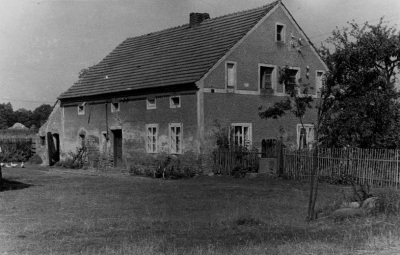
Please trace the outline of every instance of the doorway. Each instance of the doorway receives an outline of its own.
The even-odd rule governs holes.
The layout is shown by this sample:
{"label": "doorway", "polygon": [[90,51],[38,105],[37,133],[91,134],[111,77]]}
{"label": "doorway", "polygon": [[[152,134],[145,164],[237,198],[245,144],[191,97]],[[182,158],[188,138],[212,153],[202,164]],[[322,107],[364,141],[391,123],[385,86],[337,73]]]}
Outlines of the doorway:
{"label": "doorway", "polygon": [[120,129],[115,129],[117,130],[112,130],[113,138],[113,143],[114,161],[114,167],[121,167],[123,166],[122,155],[122,130]]}
{"label": "doorway", "polygon": [[57,162],[60,160],[60,145],[59,134],[55,133],[53,134],[50,132],[48,132],[47,135],[47,147],[48,155],[49,165],[52,166]]}

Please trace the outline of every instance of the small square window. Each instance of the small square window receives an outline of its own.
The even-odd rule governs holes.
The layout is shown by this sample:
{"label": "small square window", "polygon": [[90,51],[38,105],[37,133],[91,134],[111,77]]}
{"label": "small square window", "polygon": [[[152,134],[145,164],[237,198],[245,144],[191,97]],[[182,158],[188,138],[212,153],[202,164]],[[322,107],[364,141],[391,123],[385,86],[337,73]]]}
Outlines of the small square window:
{"label": "small square window", "polygon": [[180,96],[171,96],[170,99],[170,108],[179,108],[181,105],[180,100]]}
{"label": "small square window", "polygon": [[148,98],[147,101],[147,109],[156,109],[156,98]]}
{"label": "small square window", "polygon": [[78,115],[84,115],[85,113],[85,104],[87,103],[83,103],[79,105],[78,106]]}
{"label": "small square window", "polygon": [[285,25],[281,24],[276,24],[276,42],[285,42]]}
{"label": "small square window", "polygon": [[111,104],[111,112],[119,112],[120,110],[120,103],[118,102],[114,102],[112,103]]}

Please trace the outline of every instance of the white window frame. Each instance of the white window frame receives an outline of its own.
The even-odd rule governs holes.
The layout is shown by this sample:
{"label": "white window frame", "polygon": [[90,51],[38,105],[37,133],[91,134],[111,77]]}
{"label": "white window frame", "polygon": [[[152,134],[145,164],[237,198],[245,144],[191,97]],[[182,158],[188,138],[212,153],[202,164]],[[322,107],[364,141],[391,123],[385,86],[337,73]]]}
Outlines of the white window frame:
{"label": "white window frame", "polygon": [[[297,124],[296,130],[297,136],[297,148],[300,149],[301,149],[301,143],[300,138],[301,140],[301,130],[303,127],[303,125],[306,130],[306,143],[309,148],[311,147],[314,142],[314,124]],[[304,148],[302,148],[302,149],[306,149]]]}
{"label": "white window frame", "polygon": [[[145,141],[146,151],[148,153],[157,153],[158,151],[158,124],[147,124],[146,126],[145,124],[146,132],[146,143]],[[150,127],[152,130],[155,129],[155,134],[151,133],[150,135],[149,131]]]}
{"label": "white window frame", "polygon": [[[313,95],[317,97],[320,97],[322,86],[323,86],[324,78],[326,72],[323,70],[316,70],[315,73],[315,92],[317,93],[313,94]],[[318,77],[318,73],[322,73],[321,79],[319,82]]]}
{"label": "white window frame", "polygon": [[[228,89],[235,90],[237,86],[237,63],[233,61],[226,61],[225,64],[225,88]],[[228,86],[229,80],[228,65],[233,65],[233,84],[234,82],[233,86]]]}
{"label": "white window frame", "polygon": [[[154,109],[158,108],[157,107],[157,101],[155,97],[153,98],[147,98],[146,101],[146,106],[147,110]],[[150,103],[150,100],[154,100],[154,104]]]}
{"label": "white window frame", "polygon": [[[233,130],[232,135],[233,135],[232,140],[235,144],[236,146],[236,139],[235,128],[237,127],[241,127],[242,129],[241,136],[242,134],[242,145],[239,141],[237,145],[242,146],[249,148],[251,148],[252,144],[252,123],[232,123],[231,126]],[[243,135],[245,135],[244,128],[248,128],[248,133],[247,131],[248,136],[247,138]],[[246,145],[246,140],[248,141]]]}
{"label": "white window frame", "polygon": [[261,74],[261,69],[262,67],[273,68],[273,70],[271,74],[271,87],[274,91],[274,92],[276,91],[277,81],[277,66],[275,65],[265,64],[259,63],[258,66],[258,91],[261,92],[261,82],[262,82],[260,78]]}
{"label": "white window frame", "polygon": [[[299,67],[289,67],[287,68],[293,70],[297,70],[297,71],[295,79],[295,82],[296,86],[299,85],[299,80],[301,77],[301,68]],[[275,95],[282,96],[287,96],[288,94],[286,92],[286,86],[287,85],[283,84],[283,93],[281,92],[277,92],[277,87],[275,90]],[[280,81],[277,81],[276,86],[278,86],[278,82]]]}
{"label": "white window frame", "polygon": [[[119,112],[120,110],[120,102],[111,102],[110,105],[111,105],[110,109],[111,107],[111,111],[112,113],[116,112]],[[117,105],[117,106],[115,105],[116,103]]]}
{"label": "white window frame", "polygon": [[[170,108],[180,108],[181,106],[181,99],[180,95],[173,95],[175,96],[170,96]],[[179,104],[175,104],[173,100],[173,98],[178,98],[179,100]]]}
{"label": "white window frame", "polygon": [[85,108],[86,102],[82,102],[84,103],[78,105],[77,107],[78,115],[84,115],[85,113]]}
{"label": "white window frame", "polygon": [[[286,25],[282,23],[278,22],[276,22],[275,25],[275,41],[278,42],[285,43],[286,41]],[[281,36],[281,40],[278,40],[278,26],[282,26]]]}
{"label": "white window frame", "polygon": [[[183,124],[181,123],[169,123],[169,150],[171,154],[182,154],[183,149],[182,149],[183,129]],[[176,134],[176,128],[178,128],[179,126],[180,130],[179,136],[177,135]],[[179,138],[178,143],[177,142],[177,137]],[[175,131],[173,130],[174,128],[175,130]]]}

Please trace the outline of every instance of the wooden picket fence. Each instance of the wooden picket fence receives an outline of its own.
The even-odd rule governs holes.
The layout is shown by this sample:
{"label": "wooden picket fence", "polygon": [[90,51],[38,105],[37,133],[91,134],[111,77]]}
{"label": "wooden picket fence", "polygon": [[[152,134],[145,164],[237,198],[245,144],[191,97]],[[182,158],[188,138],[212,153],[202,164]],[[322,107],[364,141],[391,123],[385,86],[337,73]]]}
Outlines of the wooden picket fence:
{"label": "wooden picket fence", "polygon": [[213,172],[217,174],[232,175],[233,171],[237,168],[245,169],[249,172],[257,172],[259,163],[259,152],[256,150],[246,150],[224,149],[219,149],[214,151],[214,157]]}
{"label": "wooden picket fence", "polygon": [[[318,169],[320,178],[330,178],[347,177],[352,178],[359,183],[363,184],[367,183],[372,186],[385,187],[393,187],[398,188],[400,185],[399,167],[400,155],[400,150],[395,149],[391,150],[387,149],[371,149],[349,148],[344,149],[330,148],[320,148],[318,152]],[[293,179],[306,179],[310,178],[313,165],[313,151],[308,150],[298,151],[283,149],[283,174],[287,177]]]}

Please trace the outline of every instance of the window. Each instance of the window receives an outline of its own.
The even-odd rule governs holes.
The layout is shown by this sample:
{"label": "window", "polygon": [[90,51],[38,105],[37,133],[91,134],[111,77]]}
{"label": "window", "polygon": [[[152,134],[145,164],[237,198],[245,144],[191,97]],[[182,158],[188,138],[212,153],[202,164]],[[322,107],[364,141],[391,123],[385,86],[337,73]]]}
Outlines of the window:
{"label": "window", "polygon": [[180,123],[172,123],[168,126],[170,126],[170,149],[170,153],[179,154],[183,153],[182,152],[182,124]]}
{"label": "window", "polygon": [[86,145],[85,138],[85,134],[80,134],[79,137],[80,137],[81,147],[85,147]]}
{"label": "window", "polygon": [[252,143],[252,133],[251,124],[249,123],[236,123],[232,124],[232,131],[233,141],[235,146],[243,146],[249,148],[251,147]]}
{"label": "window", "polygon": [[235,88],[236,84],[236,64],[233,62],[227,62],[226,65],[226,87],[229,88]]}
{"label": "window", "polygon": [[40,142],[41,146],[45,146],[46,145],[45,140],[45,136],[40,136]]}
{"label": "window", "polygon": [[170,108],[179,108],[181,106],[180,101],[180,96],[171,96],[170,99]]}
{"label": "window", "polygon": [[114,102],[112,103],[111,104],[111,112],[116,112],[120,111],[120,106],[119,102]]}
{"label": "window", "polygon": [[285,42],[285,25],[283,24],[278,24],[280,23],[276,24],[276,38],[275,36],[276,42]]}
{"label": "window", "polygon": [[78,115],[84,115],[85,113],[85,104],[87,103],[83,103],[79,105],[78,106]]}
{"label": "window", "polygon": [[259,79],[260,89],[261,91],[265,91],[273,89],[275,87],[274,84],[274,67],[272,66],[268,66],[260,65],[259,68]]}
{"label": "window", "polygon": [[[320,96],[322,85],[323,87],[324,76],[325,72],[323,71],[316,71],[315,86],[315,91],[317,92],[318,96]],[[315,93],[316,92],[312,93],[315,94]]]}
{"label": "window", "polygon": [[150,124],[146,125],[146,151],[149,153],[157,153],[157,145],[158,131],[157,124]]}
{"label": "window", "polygon": [[148,98],[147,101],[147,109],[156,109],[156,98]]}
{"label": "window", "polygon": [[299,78],[299,74],[300,74],[299,68],[289,68],[291,69],[286,69],[286,74],[288,75],[288,79],[284,82],[280,83],[280,81],[277,85],[277,89],[276,92],[279,93],[288,94],[292,92],[292,91],[296,89],[296,85]]}
{"label": "window", "polygon": [[301,124],[297,124],[297,143],[298,149],[305,149],[310,147],[314,141],[314,125],[310,124],[306,124],[302,125]]}

